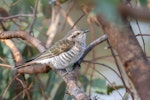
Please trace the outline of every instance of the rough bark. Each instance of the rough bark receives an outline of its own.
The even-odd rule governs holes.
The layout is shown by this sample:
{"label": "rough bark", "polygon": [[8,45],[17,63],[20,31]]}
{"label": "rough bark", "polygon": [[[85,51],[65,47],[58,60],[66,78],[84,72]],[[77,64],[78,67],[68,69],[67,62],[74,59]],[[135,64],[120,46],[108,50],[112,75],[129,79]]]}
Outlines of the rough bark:
{"label": "rough bark", "polygon": [[120,27],[118,27],[112,24],[105,20],[105,18],[99,15],[94,18],[97,23],[101,24],[104,31],[108,36],[108,39],[112,48],[116,50],[125,68],[128,75],[131,79],[142,100],[149,100],[150,94],[150,72],[149,74],[150,68],[150,64],[147,58],[139,44],[136,38],[131,29],[127,23],[124,23],[124,25]]}

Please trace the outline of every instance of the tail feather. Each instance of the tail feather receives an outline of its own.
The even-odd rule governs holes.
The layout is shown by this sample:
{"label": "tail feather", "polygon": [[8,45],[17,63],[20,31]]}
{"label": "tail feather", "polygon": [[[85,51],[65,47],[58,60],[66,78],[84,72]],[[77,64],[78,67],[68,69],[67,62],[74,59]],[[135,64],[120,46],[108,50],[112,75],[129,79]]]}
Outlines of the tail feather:
{"label": "tail feather", "polygon": [[30,65],[35,64],[35,62],[33,61],[28,61],[24,63],[24,64],[16,66],[14,67],[17,69],[24,67],[26,67]]}

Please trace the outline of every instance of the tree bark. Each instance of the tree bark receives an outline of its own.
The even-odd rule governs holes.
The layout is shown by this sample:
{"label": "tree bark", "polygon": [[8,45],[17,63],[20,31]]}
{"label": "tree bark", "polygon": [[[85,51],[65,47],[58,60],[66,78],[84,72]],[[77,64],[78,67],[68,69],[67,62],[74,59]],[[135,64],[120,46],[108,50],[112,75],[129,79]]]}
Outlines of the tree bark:
{"label": "tree bark", "polygon": [[94,18],[97,23],[101,25],[104,31],[108,36],[108,38],[109,42],[112,47],[112,48],[116,50],[128,75],[128,77],[130,77],[139,95],[142,100],[149,100],[150,94],[150,63],[147,58],[138,42],[129,25],[130,24],[125,23],[120,27],[115,26],[117,25],[113,25],[113,24],[106,21],[105,18],[99,15]]}

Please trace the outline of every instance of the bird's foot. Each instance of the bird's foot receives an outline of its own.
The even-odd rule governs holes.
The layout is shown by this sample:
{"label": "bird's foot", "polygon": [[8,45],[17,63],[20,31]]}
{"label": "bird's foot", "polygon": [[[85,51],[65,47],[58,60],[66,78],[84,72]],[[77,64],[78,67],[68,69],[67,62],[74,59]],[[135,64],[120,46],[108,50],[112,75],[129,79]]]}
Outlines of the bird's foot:
{"label": "bird's foot", "polygon": [[77,63],[74,63],[72,71],[73,70],[77,68],[77,67],[80,68],[81,67],[79,62],[75,62]]}
{"label": "bird's foot", "polygon": [[71,73],[72,71],[72,69],[71,68],[67,68],[65,69],[55,69],[55,72],[59,71],[59,74],[60,72],[62,76],[66,76],[66,75]]}

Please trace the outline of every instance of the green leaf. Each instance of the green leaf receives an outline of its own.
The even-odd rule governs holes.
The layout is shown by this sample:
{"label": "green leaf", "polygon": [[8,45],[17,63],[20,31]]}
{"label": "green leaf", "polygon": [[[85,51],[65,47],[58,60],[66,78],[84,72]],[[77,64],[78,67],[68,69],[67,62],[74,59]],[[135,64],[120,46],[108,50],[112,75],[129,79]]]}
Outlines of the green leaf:
{"label": "green leaf", "polygon": [[53,89],[56,82],[55,80],[56,76],[57,75],[53,72],[55,71],[50,71],[49,73],[49,77],[46,83],[46,90],[45,90],[47,95],[50,94]]}
{"label": "green leaf", "polygon": [[32,99],[33,100],[40,100],[40,98],[41,96],[39,83],[36,79],[33,86]]}
{"label": "green leaf", "polygon": [[101,93],[107,93],[107,89],[106,80],[102,79],[94,79],[92,82],[92,87],[96,92]]}
{"label": "green leaf", "polygon": [[36,0],[13,0],[12,5],[10,9],[9,13],[13,15],[17,14],[26,13],[32,13],[32,8],[34,8],[34,5]]}
{"label": "green leaf", "polygon": [[89,81],[87,77],[85,75],[81,75],[79,79],[79,80],[82,84],[84,89],[84,91],[86,91]]}
{"label": "green leaf", "polygon": [[59,86],[53,99],[54,100],[63,100],[66,88],[66,85],[63,81]]}
{"label": "green leaf", "polygon": [[118,10],[117,8],[120,3],[120,0],[96,0],[95,4],[95,8],[94,9],[91,13],[90,15],[101,14],[105,17],[106,17],[106,19],[112,22],[117,23],[115,22],[120,23],[121,19],[119,15]]}
{"label": "green leaf", "polygon": [[143,6],[147,6],[148,2],[147,0],[139,0],[141,5]]}
{"label": "green leaf", "polygon": [[1,43],[0,44],[0,48],[1,52],[0,53],[0,57],[4,57],[5,56],[2,51],[3,51],[3,47]]}
{"label": "green leaf", "polygon": [[107,86],[107,94],[109,94],[113,92],[111,91],[117,90],[121,88],[123,88],[125,87],[121,85],[119,86]]}

